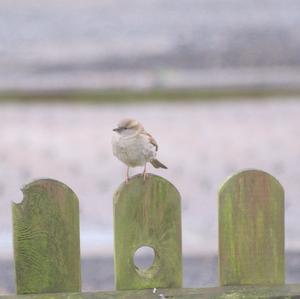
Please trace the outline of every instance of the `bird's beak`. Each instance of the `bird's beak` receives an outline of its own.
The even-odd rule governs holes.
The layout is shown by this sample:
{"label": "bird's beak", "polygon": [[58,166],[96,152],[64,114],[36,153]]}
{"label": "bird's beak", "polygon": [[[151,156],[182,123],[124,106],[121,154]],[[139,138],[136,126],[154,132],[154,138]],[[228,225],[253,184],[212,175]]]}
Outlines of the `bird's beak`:
{"label": "bird's beak", "polygon": [[112,130],[115,132],[119,132],[120,130],[120,128],[116,128]]}

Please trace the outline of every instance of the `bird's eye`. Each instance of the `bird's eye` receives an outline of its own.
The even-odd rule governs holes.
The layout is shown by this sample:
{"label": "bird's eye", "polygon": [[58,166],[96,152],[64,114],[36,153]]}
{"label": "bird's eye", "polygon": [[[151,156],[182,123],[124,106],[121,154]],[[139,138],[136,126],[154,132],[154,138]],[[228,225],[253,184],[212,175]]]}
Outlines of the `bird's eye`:
{"label": "bird's eye", "polygon": [[125,127],[124,126],[124,130],[127,130],[129,128]]}

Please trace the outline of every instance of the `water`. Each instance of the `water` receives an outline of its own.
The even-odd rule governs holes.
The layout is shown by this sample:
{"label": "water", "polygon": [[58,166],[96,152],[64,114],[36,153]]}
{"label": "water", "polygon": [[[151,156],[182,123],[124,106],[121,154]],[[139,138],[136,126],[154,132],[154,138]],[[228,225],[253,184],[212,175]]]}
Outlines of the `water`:
{"label": "water", "polygon": [[254,0],[197,0],[179,1],[165,0],[137,1],[105,0],[101,1],[93,0],[78,1],[60,0],[45,1],[31,0],[1,0],[0,8],[0,89],[54,89],[128,87],[141,88],[154,87],[236,85],[241,86],[245,85],[258,86],[271,85],[298,86],[300,81],[299,69],[300,63],[300,37],[298,30],[300,23],[300,2],[296,0]]}

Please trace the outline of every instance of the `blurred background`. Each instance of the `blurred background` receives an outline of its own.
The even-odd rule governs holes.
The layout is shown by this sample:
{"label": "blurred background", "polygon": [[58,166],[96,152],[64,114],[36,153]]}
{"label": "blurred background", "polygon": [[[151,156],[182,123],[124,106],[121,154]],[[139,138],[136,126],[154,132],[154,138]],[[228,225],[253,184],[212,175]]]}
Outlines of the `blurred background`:
{"label": "blurred background", "polygon": [[[182,194],[182,206],[184,269],[184,287],[217,286],[217,193],[219,187],[227,177],[244,168],[258,168],[271,173],[282,183],[286,192],[286,219],[287,283],[300,281],[300,202],[300,140],[299,136],[300,122],[300,2],[296,0],[187,0],[183,1],[161,0],[101,0],[72,1],[68,0],[1,0],[0,5],[0,267],[0,293],[14,292],[12,244],[11,201],[22,202],[21,187],[37,178],[50,177],[63,181],[75,191],[80,200],[83,289],[88,291],[114,289],[113,264],[112,195],[124,178],[126,167],[111,154],[112,130],[120,119],[127,117],[138,118],[159,143],[159,159],[170,169],[150,171],[169,179]],[[132,173],[138,173],[142,169],[134,169]]]}

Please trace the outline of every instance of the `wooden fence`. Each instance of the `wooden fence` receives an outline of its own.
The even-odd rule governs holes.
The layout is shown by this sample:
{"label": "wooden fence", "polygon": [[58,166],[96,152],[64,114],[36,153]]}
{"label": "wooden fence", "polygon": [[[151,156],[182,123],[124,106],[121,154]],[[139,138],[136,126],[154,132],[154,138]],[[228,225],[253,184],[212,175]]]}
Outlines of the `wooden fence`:
{"label": "wooden fence", "polygon": [[[0,296],[0,298],[14,298],[23,294],[22,298],[144,298],[285,298],[300,298],[300,285],[285,285],[284,238],[284,192],[282,186],[273,176],[258,170],[245,170],[227,179],[219,191],[219,281],[220,287],[203,289],[182,289],[181,202],[180,194],[173,185],[161,177],[152,175],[144,182],[141,176],[135,176],[126,184],[122,184],[114,194],[113,203],[114,210],[115,266],[115,282],[117,291],[111,292],[81,293],[80,249],[79,226],[79,202],[74,192],[63,183],[49,179],[37,180],[23,188],[24,197],[23,201],[12,206],[15,269],[17,296]],[[154,249],[155,257],[152,266],[146,270],[139,269],[135,264],[133,257],[137,249],[143,246],[148,246]],[[160,293],[152,291],[153,287],[163,289]]]}

